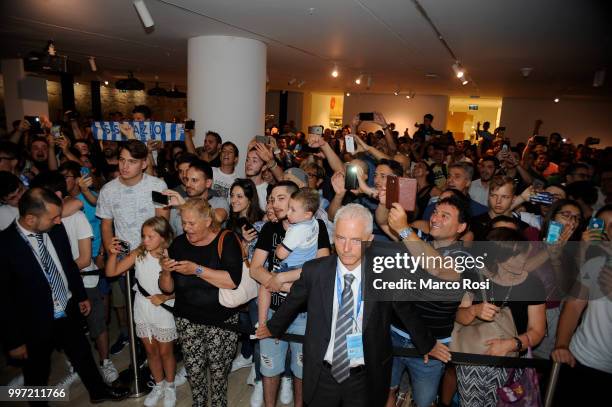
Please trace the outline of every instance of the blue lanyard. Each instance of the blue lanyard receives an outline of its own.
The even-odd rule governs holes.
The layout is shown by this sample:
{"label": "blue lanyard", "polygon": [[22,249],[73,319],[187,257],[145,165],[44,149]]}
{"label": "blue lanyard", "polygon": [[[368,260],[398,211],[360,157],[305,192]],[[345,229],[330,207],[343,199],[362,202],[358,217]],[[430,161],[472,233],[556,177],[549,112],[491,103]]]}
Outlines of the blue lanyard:
{"label": "blue lanyard", "polygon": [[[341,286],[342,284],[340,278],[340,273],[337,266],[336,275],[336,283],[337,299],[339,307],[340,310],[342,303],[342,293]],[[354,321],[357,322],[357,319],[360,314],[362,310],[361,308],[362,298],[362,288],[360,283],[359,286],[357,303],[357,307],[355,313]]]}

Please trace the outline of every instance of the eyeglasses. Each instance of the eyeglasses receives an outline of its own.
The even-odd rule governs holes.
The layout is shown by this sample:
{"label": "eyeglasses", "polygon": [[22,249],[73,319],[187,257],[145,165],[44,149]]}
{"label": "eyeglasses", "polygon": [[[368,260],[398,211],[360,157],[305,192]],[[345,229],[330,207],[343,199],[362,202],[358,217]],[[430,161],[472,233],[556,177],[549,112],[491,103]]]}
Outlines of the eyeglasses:
{"label": "eyeglasses", "polygon": [[579,223],[581,219],[581,217],[579,214],[575,214],[571,212],[565,211],[561,212],[559,212],[558,215],[560,215],[563,220],[569,221],[573,221],[577,223]]}

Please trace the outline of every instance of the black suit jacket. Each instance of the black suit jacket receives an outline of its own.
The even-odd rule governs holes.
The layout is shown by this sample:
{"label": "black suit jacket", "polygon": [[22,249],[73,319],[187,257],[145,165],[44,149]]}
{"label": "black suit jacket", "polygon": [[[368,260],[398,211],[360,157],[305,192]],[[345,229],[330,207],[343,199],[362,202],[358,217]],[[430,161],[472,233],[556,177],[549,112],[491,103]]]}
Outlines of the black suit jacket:
{"label": "black suit jacket", "polygon": [[[27,242],[22,237],[18,230],[15,221],[9,227],[0,233],[0,318],[2,329],[2,340],[6,351],[28,343],[39,343],[50,340],[54,316],[51,289],[44,272]],[[68,287],[72,294],[67,311],[69,316],[78,313],[77,304],[87,299],[86,293],[78,267],[73,260],[69,240],[63,225],[59,224],[54,226],[48,233],[60,261],[68,282]]]}
{"label": "black suit jacket", "polygon": [[[298,313],[307,308],[308,316],[303,349],[304,357],[303,394],[306,405],[312,400],[316,391],[325,354],[330,340],[337,259],[336,254],[310,261],[304,264],[300,278],[293,285],[289,295],[267,324],[270,331],[275,337],[281,337]],[[384,302],[370,301],[364,296],[363,322],[362,327],[365,365],[368,388],[368,406],[384,406],[388,395],[393,356],[390,335],[391,316],[394,311],[408,330],[418,351],[423,354],[429,352],[435,344],[435,340],[409,302]],[[362,267],[362,282],[366,281],[364,277]]]}

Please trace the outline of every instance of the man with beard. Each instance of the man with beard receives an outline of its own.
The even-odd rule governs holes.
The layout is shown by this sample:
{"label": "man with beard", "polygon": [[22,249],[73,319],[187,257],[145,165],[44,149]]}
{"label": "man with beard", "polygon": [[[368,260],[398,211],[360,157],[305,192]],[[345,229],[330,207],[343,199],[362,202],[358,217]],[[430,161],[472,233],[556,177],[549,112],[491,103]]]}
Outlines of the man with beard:
{"label": "man with beard", "polygon": [[203,150],[199,152],[199,156],[202,160],[206,161],[213,167],[217,167],[221,166],[221,162],[220,153],[222,141],[221,136],[217,133],[213,131],[208,131],[205,136]]}
{"label": "man with beard", "polygon": [[117,141],[104,140],[102,143],[102,150],[104,158],[105,164],[108,166],[114,165],[118,165],[119,161],[118,160],[118,154],[119,146]]}
{"label": "man with beard", "polygon": [[[187,198],[196,198],[208,200],[209,205],[214,209],[215,217],[219,224],[223,224],[228,216],[229,210],[228,200],[217,196],[211,196],[211,186],[213,182],[213,171],[211,167],[207,162],[200,160],[194,160],[190,165],[185,178],[185,190]],[[170,197],[170,205],[172,208],[170,216],[170,223],[174,230],[177,237],[183,233],[183,229],[178,207],[185,203],[185,198],[178,192],[174,190],[167,190],[163,193]]]}
{"label": "man with beard", "polygon": [[480,160],[479,165],[480,178],[471,182],[469,190],[469,196],[477,202],[483,205],[487,205],[487,203],[489,192],[489,182],[494,175],[499,165],[499,161],[494,157],[487,156]]}
{"label": "man with beard", "polygon": [[543,151],[539,153],[530,170],[536,177],[545,179],[549,176],[558,172],[558,168],[557,164],[551,162],[548,152]]}
{"label": "man with beard", "polygon": [[[268,222],[261,229],[252,260],[250,272],[252,277],[272,293],[272,301],[269,314],[272,315],[284,301],[293,283],[300,278],[302,269],[298,269],[281,272],[275,272],[280,268],[282,260],[275,256],[276,247],[283,241],[286,231],[290,225],[287,216],[291,195],[298,190],[297,185],[290,181],[281,181],[270,192],[271,201],[278,223]],[[296,406],[302,406],[302,368],[303,364],[302,345],[294,342],[281,341],[273,339],[260,340],[261,372],[263,376],[264,398],[266,406],[275,406],[281,373],[285,370],[285,361],[287,352],[291,347],[291,367],[294,377],[294,400]],[[319,229],[316,258],[328,256],[330,252],[330,243],[325,222],[317,220]],[[299,314],[288,327],[287,332],[301,335],[305,333],[306,315]]]}

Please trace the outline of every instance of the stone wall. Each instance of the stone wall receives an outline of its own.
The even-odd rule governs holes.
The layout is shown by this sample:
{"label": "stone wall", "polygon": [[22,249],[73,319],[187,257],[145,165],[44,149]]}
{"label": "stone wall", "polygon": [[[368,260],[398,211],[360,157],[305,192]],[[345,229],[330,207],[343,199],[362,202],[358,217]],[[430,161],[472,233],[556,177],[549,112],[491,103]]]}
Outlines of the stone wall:
{"label": "stone wall", "polygon": [[[102,113],[104,118],[108,118],[109,112],[119,111],[129,117],[134,106],[144,104],[150,107],[153,113],[153,119],[161,121],[170,121],[175,116],[180,119],[185,118],[187,109],[187,99],[176,99],[161,97],[148,96],[145,91],[120,91],[114,88],[106,86],[102,86],[100,91],[102,104]],[[75,85],[75,96],[76,108],[83,116],[91,115],[91,91],[89,83],[83,84]],[[59,82],[47,81],[47,86],[50,118],[58,118],[62,111],[61,94],[61,87]]]}

